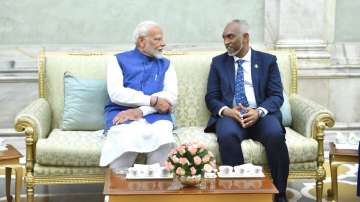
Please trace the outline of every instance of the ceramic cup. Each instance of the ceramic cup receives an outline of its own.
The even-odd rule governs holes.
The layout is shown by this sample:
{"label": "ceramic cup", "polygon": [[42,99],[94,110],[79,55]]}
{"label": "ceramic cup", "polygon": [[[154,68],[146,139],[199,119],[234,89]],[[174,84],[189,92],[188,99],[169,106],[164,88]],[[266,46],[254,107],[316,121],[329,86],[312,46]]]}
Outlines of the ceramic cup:
{"label": "ceramic cup", "polygon": [[147,176],[153,176],[154,174],[154,169],[152,168],[148,168],[146,172],[147,172]]}
{"label": "ceramic cup", "polygon": [[243,175],[245,173],[245,169],[243,167],[239,166],[235,166],[234,169],[236,174],[241,175]]}
{"label": "ceramic cup", "polygon": [[137,169],[133,167],[132,167],[128,169],[129,173],[134,176],[138,175],[137,174]]}
{"label": "ceramic cup", "polygon": [[225,175],[229,175],[231,172],[232,174],[233,168],[232,166],[219,166],[219,170],[221,174]]}
{"label": "ceramic cup", "polygon": [[170,172],[164,167],[162,167],[161,166],[160,171],[161,176],[165,177],[169,176]]}

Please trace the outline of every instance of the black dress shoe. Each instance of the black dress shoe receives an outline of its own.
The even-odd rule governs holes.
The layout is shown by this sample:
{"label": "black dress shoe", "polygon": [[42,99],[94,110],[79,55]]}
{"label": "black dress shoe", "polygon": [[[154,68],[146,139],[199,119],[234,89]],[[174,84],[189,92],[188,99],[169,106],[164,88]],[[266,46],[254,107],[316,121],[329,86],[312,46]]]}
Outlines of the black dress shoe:
{"label": "black dress shoe", "polygon": [[287,198],[285,197],[287,196],[276,194],[274,198],[274,202],[288,202]]}

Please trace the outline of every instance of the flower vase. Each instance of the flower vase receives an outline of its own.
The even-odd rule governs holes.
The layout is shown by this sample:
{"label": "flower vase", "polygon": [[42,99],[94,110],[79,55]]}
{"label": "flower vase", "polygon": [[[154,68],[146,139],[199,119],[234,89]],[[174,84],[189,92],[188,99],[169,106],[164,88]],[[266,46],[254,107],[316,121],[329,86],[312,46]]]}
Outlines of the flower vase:
{"label": "flower vase", "polygon": [[201,183],[201,180],[202,178],[200,174],[199,175],[189,176],[178,176],[178,178],[181,183],[184,187],[195,186]]}

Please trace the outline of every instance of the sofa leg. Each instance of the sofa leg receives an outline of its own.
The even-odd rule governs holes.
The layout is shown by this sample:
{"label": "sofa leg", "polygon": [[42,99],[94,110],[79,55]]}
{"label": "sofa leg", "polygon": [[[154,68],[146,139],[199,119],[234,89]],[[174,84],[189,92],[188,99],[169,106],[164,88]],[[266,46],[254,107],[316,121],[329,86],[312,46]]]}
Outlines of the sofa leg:
{"label": "sofa leg", "polygon": [[27,202],[33,202],[34,200],[34,179],[32,175],[31,174],[27,174],[26,179],[26,186],[27,198]]}
{"label": "sofa leg", "polygon": [[33,202],[34,200],[34,186],[28,186],[27,184],[27,202]]}
{"label": "sofa leg", "polygon": [[317,202],[321,202],[322,201],[323,185],[323,180],[316,180],[316,200]]}

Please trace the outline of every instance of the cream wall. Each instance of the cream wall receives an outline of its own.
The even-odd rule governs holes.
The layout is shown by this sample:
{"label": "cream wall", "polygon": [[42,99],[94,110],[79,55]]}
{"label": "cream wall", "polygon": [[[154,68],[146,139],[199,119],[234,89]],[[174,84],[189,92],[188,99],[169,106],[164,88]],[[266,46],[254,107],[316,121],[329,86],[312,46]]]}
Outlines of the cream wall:
{"label": "cream wall", "polygon": [[145,20],[153,20],[162,25],[166,33],[168,43],[204,44],[209,43],[221,43],[221,32],[225,23],[234,18],[247,18],[253,27],[253,39],[257,42],[263,42],[264,11],[264,0],[258,0],[185,0],[178,1],[164,0],[108,0],[104,1],[96,0],[79,1],[69,0],[54,1],[42,0],[2,0],[0,8],[0,44],[4,45],[47,44],[83,44],[87,45],[108,44],[126,44],[132,42],[132,32],[136,24]]}

